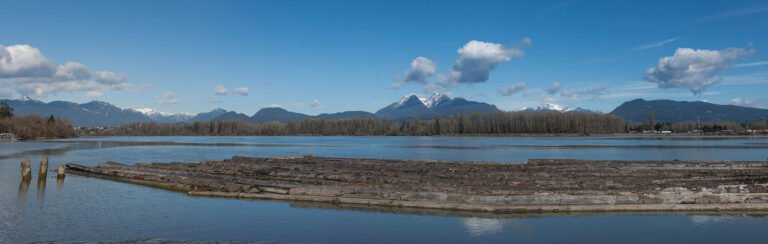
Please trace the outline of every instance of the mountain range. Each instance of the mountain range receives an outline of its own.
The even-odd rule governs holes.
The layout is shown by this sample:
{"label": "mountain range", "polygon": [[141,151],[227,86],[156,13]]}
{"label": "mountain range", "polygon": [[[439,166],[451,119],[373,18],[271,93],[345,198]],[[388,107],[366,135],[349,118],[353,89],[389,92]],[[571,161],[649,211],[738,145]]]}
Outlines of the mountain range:
{"label": "mountain range", "polygon": [[536,108],[530,108],[524,107],[518,110],[519,111],[534,112],[577,112],[594,113],[595,111],[590,110],[579,107],[573,108],[564,105],[552,103],[546,103]]}
{"label": "mountain range", "polygon": [[649,112],[653,113],[656,121],[663,122],[697,121],[722,121],[749,122],[768,119],[768,109],[764,109],[731,105],[722,105],[699,101],[690,102],[686,101],[660,100],[655,100],[649,101],[642,99],[636,99],[623,103],[610,113],[611,114],[623,117],[627,120],[637,122],[643,122],[647,121]]}
{"label": "mountain range", "polygon": [[[128,123],[143,122],[175,123],[188,122],[237,120],[258,123],[275,121],[282,122],[301,120],[311,118],[318,118],[330,120],[339,120],[357,118],[383,118],[394,121],[418,119],[428,120],[440,116],[486,112],[501,111],[495,105],[458,98],[452,98],[443,94],[435,94],[428,98],[421,98],[414,94],[410,94],[374,113],[363,111],[349,111],[321,114],[314,116],[289,111],[283,108],[275,107],[263,108],[252,116],[219,108],[211,111],[196,114],[180,113],[166,113],[147,108],[132,109],[132,108],[123,109],[102,101],[94,101],[80,104],[63,101],[54,101],[47,103],[27,98],[12,100],[4,100],[12,107],[17,115],[31,115],[47,116],[52,115],[70,120],[74,126],[94,127],[99,126],[115,126]],[[629,121],[640,122],[647,121],[649,111],[654,113],[656,121],[663,122],[694,121],[726,121],[747,122],[768,119],[768,109],[764,109],[727,105],[721,105],[704,102],[689,102],[666,100],[649,100],[637,99],[622,104],[610,113],[624,118]],[[518,111],[547,112],[594,112],[583,108],[571,108],[556,104],[545,104],[536,108],[523,108]]]}
{"label": "mountain range", "polygon": [[402,98],[397,102],[391,104],[377,111],[374,116],[396,121],[414,119],[432,119],[436,116],[447,116],[459,114],[467,114],[475,112],[487,112],[500,111],[496,106],[481,102],[469,101],[463,98],[451,98],[446,95],[437,93],[426,99],[420,98],[414,94],[408,95]]}

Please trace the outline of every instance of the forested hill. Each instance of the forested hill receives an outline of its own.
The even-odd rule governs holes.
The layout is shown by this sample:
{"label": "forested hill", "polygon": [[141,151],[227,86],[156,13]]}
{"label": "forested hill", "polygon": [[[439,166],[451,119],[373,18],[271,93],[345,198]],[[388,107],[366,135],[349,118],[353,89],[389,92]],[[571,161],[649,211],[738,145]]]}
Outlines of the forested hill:
{"label": "forested hill", "polygon": [[217,121],[169,124],[157,123],[140,123],[124,125],[99,131],[100,135],[115,136],[131,135],[144,136],[183,136],[187,135],[206,136],[289,135],[405,135],[414,136],[492,134],[496,135],[513,134],[605,134],[625,132],[625,121],[618,116],[595,113],[573,112],[524,112],[496,112],[476,113],[466,116],[462,114],[428,120],[393,121],[380,118],[360,118],[340,120],[330,120],[318,118],[309,118],[299,121],[252,123],[242,120]]}
{"label": "forested hill", "polygon": [[652,112],[656,121],[661,122],[701,121],[703,122],[714,121],[750,122],[764,120],[768,119],[768,109],[763,109],[746,107],[731,105],[721,105],[698,101],[691,102],[683,101],[661,100],[653,100],[649,101],[641,99],[637,99],[631,101],[625,102],[610,113],[614,115],[620,116],[629,121],[638,122],[644,122],[648,120],[649,112]]}

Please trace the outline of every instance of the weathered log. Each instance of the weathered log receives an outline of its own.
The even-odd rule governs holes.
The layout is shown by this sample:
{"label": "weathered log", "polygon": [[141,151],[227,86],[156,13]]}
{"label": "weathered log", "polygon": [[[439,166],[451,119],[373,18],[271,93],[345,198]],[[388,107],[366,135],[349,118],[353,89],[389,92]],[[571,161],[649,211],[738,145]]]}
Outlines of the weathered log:
{"label": "weathered log", "polygon": [[125,165],[111,162],[91,167],[67,163],[67,170],[74,173],[160,187],[184,192],[196,196],[248,198],[293,201],[310,201],[334,203],[480,211],[647,211],[670,210],[768,210],[768,162],[626,161],[534,160],[521,164],[503,164],[397,160],[307,157],[259,158],[235,157],[229,160],[194,163],[164,163]]}

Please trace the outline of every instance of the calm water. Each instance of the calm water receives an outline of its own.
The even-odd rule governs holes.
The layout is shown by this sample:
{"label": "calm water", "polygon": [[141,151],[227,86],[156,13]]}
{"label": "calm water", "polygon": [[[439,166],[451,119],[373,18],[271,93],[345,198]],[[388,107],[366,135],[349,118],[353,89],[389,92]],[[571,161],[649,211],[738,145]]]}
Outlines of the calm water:
{"label": "calm water", "polygon": [[244,240],[313,243],[383,242],[390,243],[414,242],[445,243],[480,242],[535,242],[539,243],[604,242],[642,243],[655,242],[694,243],[763,243],[768,237],[768,212],[728,214],[698,213],[654,214],[498,215],[384,208],[376,209],[359,206],[338,206],[323,204],[200,198],[189,197],[184,194],[135,185],[70,175],[62,182],[52,174],[42,181],[35,175],[28,187],[20,183],[19,162],[23,157],[33,160],[33,173],[37,171],[37,163],[44,156],[50,156],[52,170],[58,164],[72,162],[89,165],[111,161],[126,163],[191,161],[223,159],[235,156],[277,156],[300,155],[477,161],[504,163],[524,162],[530,158],[631,159],[730,160],[768,160],[768,138],[763,137],[315,137],[108,137],[49,141],[8,143],[0,144],[0,244],[33,241],[86,241],[160,239],[185,240]]}

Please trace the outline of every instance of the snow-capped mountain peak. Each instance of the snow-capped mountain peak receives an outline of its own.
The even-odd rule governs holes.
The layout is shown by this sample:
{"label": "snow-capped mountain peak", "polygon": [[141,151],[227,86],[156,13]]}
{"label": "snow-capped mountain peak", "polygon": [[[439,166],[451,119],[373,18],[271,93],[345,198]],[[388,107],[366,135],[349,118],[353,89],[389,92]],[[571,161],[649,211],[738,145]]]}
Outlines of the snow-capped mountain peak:
{"label": "snow-capped mountain peak", "polygon": [[428,108],[432,108],[438,105],[443,102],[451,99],[450,97],[444,94],[435,93],[428,98],[419,96],[415,93],[411,93],[403,97],[397,102],[395,107],[399,107],[404,105],[410,101],[415,97],[424,105]]}
{"label": "snow-capped mountain peak", "polygon": [[400,107],[404,105],[410,101],[414,97],[418,98],[423,104],[423,99],[419,97],[414,93],[411,93],[404,96],[396,103],[395,107]]}
{"label": "snow-capped mountain peak", "polygon": [[133,108],[132,110],[139,112],[147,116],[153,117],[151,116],[169,116],[173,114],[171,113],[163,112],[150,108]]}
{"label": "snow-capped mountain peak", "polygon": [[36,103],[42,103],[44,102],[31,98],[33,97],[27,96],[21,96],[19,100],[23,102]]}
{"label": "snow-capped mountain peak", "polygon": [[195,115],[188,113],[171,113],[158,111],[154,109],[150,108],[134,108],[129,110],[138,112],[143,114],[151,119],[155,121],[162,122],[183,122],[190,119]]}
{"label": "snow-capped mountain peak", "polygon": [[525,111],[546,112],[550,111],[565,112],[583,112],[588,113],[593,111],[579,107],[573,108],[569,107],[565,105],[553,103],[546,103],[542,105],[535,108],[525,107],[518,109],[518,111]]}
{"label": "snow-capped mountain peak", "polygon": [[432,96],[422,102],[427,106],[425,107],[432,108],[438,105],[443,102],[451,99],[450,97],[444,94],[436,93],[435,92]]}
{"label": "snow-capped mountain peak", "polygon": [[549,103],[545,103],[545,104],[539,107],[539,109],[546,110],[551,110],[563,112],[572,110],[570,108],[566,106],[561,104]]}

